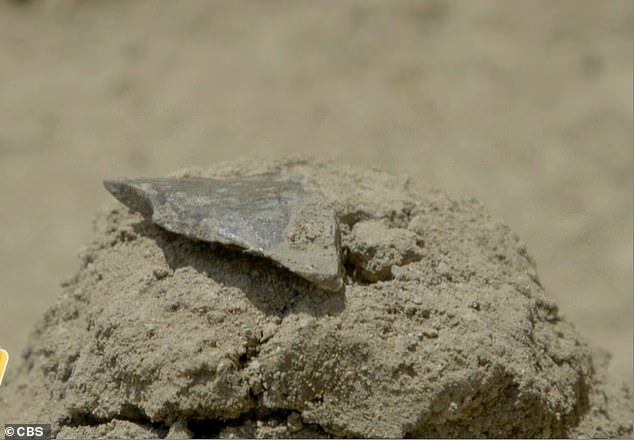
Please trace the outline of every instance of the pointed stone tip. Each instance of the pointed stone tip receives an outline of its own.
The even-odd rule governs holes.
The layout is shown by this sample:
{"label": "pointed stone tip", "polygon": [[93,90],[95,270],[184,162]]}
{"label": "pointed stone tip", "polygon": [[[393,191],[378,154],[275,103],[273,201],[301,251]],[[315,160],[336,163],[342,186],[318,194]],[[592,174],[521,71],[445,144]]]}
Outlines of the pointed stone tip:
{"label": "pointed stone tip", "polygon": [[103,180],[103,184],[106,189],[112,194],[116,197],[116,194],[120,193],[122,189],[122,187],[127,181],[127,179],[123,178],[119,178],[115,179],[107,179]]}
{"label": "pointed stone tip", "polygon": [[129,182],[129,179],[123,178],[118,178],[114,179],[107,179],[102,182],[104,186],[116,199],[125,204],[129,206],[130,193],[132,189]]}
{"label": "pointed stone tip", "polygon": [[131,179],[123,178],[117,178],[115,179],[107,179],[103,181],[104,187],[119,201],[130,208],[139,212],[144,215],[151,215],[153,211],[150,201],[146,193],[135,185]]}

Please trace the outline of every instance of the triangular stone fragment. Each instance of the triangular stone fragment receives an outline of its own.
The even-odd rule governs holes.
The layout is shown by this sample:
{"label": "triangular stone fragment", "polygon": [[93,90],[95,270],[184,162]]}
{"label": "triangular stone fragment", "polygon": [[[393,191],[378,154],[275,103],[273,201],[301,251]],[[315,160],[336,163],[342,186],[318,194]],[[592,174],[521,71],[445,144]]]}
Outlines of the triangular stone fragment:
{"label": "triangular stone fragment", "polygon": [[169,231],[194,239],[237,247],[249,253],[269,258],[325,290],[338,292],[343,286],[339,244],[339,232],[334,210],[323,194],[305,178],[291,173],[281,172],[263,174],[237,178],[217,179],[192,177],[182,178],[117,179],[104,181],[104,185],[120,202],[150,218],[153,222]]}

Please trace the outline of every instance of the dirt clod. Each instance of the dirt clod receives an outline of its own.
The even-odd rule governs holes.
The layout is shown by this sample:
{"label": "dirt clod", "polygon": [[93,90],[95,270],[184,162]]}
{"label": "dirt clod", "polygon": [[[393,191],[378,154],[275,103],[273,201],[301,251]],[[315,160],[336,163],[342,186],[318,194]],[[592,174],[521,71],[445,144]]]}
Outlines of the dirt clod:
{"label": "dirt clod", "polygon": [[[0,406],[0,420],[51,420],[54,435],[65,437],[350,437],[545,437],[632,435],[630,391],[607,374],[607,358],[596,354],[570,324],[563,319],[538,282],[534,264],[519,238],[474,200],[460,198],[377,171],[320,162],[296,160],[285,162],[241,161],[178,173],[207,177],[247,174],[283,169],[313,178],[334,207],[358,271],[350,274],[341,293],[318,292],[311,283],[265,259],[172,234],[143,219],[139,214],[118,207],[97,216],[94,240],[85,248],[82,266],[34,331],[18,371],[8,377]],[[134,241],[121,234],[120,230],[134,230]],[[368,283],[368,273],[377,278],[378,282]],[[389,266],[393,277],[382,275]]]}

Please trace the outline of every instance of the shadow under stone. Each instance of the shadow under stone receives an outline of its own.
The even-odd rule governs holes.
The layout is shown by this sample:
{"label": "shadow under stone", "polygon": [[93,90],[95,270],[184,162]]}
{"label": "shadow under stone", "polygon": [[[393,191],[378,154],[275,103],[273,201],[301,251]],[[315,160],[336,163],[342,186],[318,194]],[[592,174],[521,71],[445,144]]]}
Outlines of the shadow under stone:
{"label": "shadow under stone", "polygon": [[325,291],[287,269],[264,257],[251,255],[237,248],[233,248],[220,244],[192,240],[179,234],[173,233],[157,226],[148,220],[143,220],[131,226],[137,234],[153,239],[163,252],[167,263],[173,270],[184,267],[189,267],[213,280],[217,283],[238,289],[243,292],[251,303],[265,314],[278,316],[282,318],[290,314],[301,312],[317,317],[327,315],[337,315],[345,309],[345,288],[339,293]]}

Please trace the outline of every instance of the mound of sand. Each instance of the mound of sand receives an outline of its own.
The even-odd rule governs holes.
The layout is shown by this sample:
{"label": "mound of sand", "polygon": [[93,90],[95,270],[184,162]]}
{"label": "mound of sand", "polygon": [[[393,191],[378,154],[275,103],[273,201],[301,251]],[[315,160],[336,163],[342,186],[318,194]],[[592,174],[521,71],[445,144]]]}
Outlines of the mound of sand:
{"label": "mound of sand", "polygon": [[489,215],[476,200],[458,198],[379,171],[301,160],[277,162],[241,161],[176,174],[219,178],[285,170],[312,177],[336,209],[347,281],[343,293],[327,293],[266,259],[184,238],[159,228],[113,200],[113,209],[96,217],[95,238],[81,253],[82,266],[76,276],[63,284],[64,290],[57,303],[47,312],[30,339],[21,367],[7,378],[0,406],[1,421],[51,422],[58,437],[326,437],[330,436],[395,437],[512,437],[623,436],[632,433],[630,391],[606,374],[606,357],[592,351],[543,291],[527,248],[509,228]]}

